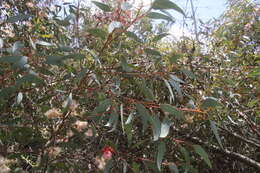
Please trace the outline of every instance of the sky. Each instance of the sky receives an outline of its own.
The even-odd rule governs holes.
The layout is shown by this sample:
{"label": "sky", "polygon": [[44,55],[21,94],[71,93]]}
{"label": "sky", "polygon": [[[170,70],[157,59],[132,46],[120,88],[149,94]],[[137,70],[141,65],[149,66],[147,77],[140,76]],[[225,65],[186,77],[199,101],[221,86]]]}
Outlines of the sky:
{"label": "sky", "polygon": [[[218,18],[224,12],[226,8],[226,4],[227,0],[192,0],[193,2],[194,7],[196,15],[196,18],[201,20],[204,22],[206,22],[215,18]],[[188,18],[184,19],[182,15],[180,13],[176,12],[173,10],[171,10],[171,13],[176,20],[175,24],[173,24],[170,30],[171,35],[172,35],[177,39],[178,39],[182,36],[192,36],[191,30],[194,30],[192,23],[192,20]],[[191,7],[190,0],[170,0],[173,2],[183,9],[183,10],[187,16],[191,16]],[[151,0],[135,0],[136,3],[144,2],[149,4]],[[184,21],[188,26],[183,27],[183,26]]]}
{"label": "sky", "polygon": [[[226,7],[226,0],[193,0],[194,10],[195,8],[196,19],[199,19],[205,22],[212,20],[221,16],[221,14],[225,11]],[[170,33],[178,39],[183,35],[188,36],[192,36],[191,30],[195,31],[194,30],[192,19],[186,18],[185,20],[182,15],[176,12],[172,12],[174,17],[176,18],[176,22],[172,27],[170,31]],[[190,0],[173,0],[174,4],[175,3],[182,8],[185,12],[187,16],[192,16]],[[183,27],[183,26],[184,21],[188,26]]]}
{"label": "sky", "polygon": [[[196,14],[196,18],[201,20],[205,22],[212,19],[217,18],[225,11],[226,7],[226,1],[228,0],[192,0],[193,2]],[[193,30],[192,20],[188,18],[184,19],[182,15],[180,13],[176,12],[173,10],[171,10],[171,14],[175,17],[176,21],[173,25],[170,30],[170,33],[177,39],[179,39],[184,34],[186,36],[192,36],[191,30]],[[191,16],[191,7],[190,0],[170,0],[175,3],[184,10],[187,16]],[[141,2],[145,4],[150,4],[152,0],[131,0],[133,1],[137,4]],[[63,0],[67,2],[72,2],[76,0]],[[183,27],[183,26],[184,21],[188,26]],[[91,2],[91,0],[82,0],[86,2]],[[100,1],[102,0],[98,0],[96,1]]]}

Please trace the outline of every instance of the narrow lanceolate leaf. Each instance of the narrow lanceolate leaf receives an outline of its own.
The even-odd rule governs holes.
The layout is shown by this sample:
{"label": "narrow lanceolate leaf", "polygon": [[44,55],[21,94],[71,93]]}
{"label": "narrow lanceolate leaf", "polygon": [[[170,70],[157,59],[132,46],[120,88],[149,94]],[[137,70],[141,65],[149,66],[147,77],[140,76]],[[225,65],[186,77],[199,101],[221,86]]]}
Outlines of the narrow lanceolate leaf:
{"label": "narrow lanceolate leaf", "polygon": [[148,18],[154,19],[165,20],[169,21],[174,22],[173,18],[170,17],[164,14],[156,12],[151,12],[146,15]]}
{"label": "narrow lanceolate leaf", "polygon": [[131,112],[127,119],[125,123],[126,125],[131,123],[133,119],[133,114]]}
{"label": "narrow lanceolate leaf", "polygon": [[13,86],[10,87],[1,89],[0,90],[0,99],[3,98],[8,98],[14,94],[16,92],[17,88]]}
{"label": "narrow lanceolate leaf", "polygon": [[36,50],[36,46],[34,42],[30,36],[29,37],[29,42],[32,47],[32,48]]}
{"label": "narrow lanceolate leaf", "polygon": [[130,145],[132,142],[133,133],[132,128],[132,123],[128,124],[126,124],[125,127],[125,132],[127,136],[128,145]]}
{"label": "narrow lanceolate leaf", "polygon": [[27,64],[28,60],[28,57],[26,56],[21,56],[20,60],[13,64],[13,67],[18,68],[24,68],[25,64]]}
{"label": "narrow lanceolate leaf", "polygon": [[208,155],[203,148],[199,145],[193,145],[193,147],[196,153],[200,155],[208,166],[211,168],[212,168],[212,165],[208,157]]}
{"label": "narrow lanceolate leaf", "polygon": [[175,98],[171,87],[169,83],[166,79],[163,79],[170,93],[170,97],[171,95],[170,99],[170,103],[172,103],[173,102]]}
{"label": "narrow lanceolate leaf", "polygon": [[44,85],[45,83],[43,79],[35,75],[31,74],[28,74],[24,76],[16,81],[16,86],[20,87],[22,84],[27,83],[34,83],[38,85]]}
{"label": "narrow lanceolate leaf", "polygon": [[136,106],[138,114],[139,114],[142,120],[143,126],[143,132],[147,129],[148,125],[148,120],[150,119],[150,115],[147,109],[141,104],[137,104]]}
{"label": "narrow lanceolate leaf", "polygon": [[0,49],[3,48],[4,44],[4,41],[1,37],[0,39]]}
{"label": "narrow lanceolate leaf", "polygon": [[207,97],[209,98],[206,98],[201,106],[201,108],[205,109],[209,108],[213,108],[217,106],[221,106],[221,105],[216,98],[212,97]]}
{"label": "narrow lanceolate leaf", "polygon": [[166,117],[165,117],[162,122],[161,125],[160,137],[163,138],[165,138],[169,133],[169,131],[171,124],[170,120]]}
{"label": "narrow lanceolate leaf", "polygon": [[40,40],[36,40],[35,44],[36,44],[44,46],[53,46],[54,44],[44,41]]}
{"label": "narrow lanceolate leaf", "polygon": [[20,14],[18,15],[9,17],[6,21],[7,22],[12,23],[19,22],[29,19],[31,16],[32,15]]}
{"label": "narrow lanceolate leaf", "polygon": [[73,59],[77,60],[84,59],[86,56],[83,54],[78,53],[74,53],[74,54],[67,55],[63,57],[64,60],[69,59]]}
{"label": "narrow lanceolate leaf", "polygon": [[73,100],[72,99],[72,93],[70,93],[65,102],[64,107],[65,108],[67,108],[71,106]]}
{"label": "narrow lanceolate leaf", "polygon": [[172,79],[170,79],[168,80],[171,85],[177,92],[180,100],[182,101],[183,100],[183,96],[182,89],[180,87],[180,83]]}
{"label": "narrow lanceolate leaf", "polygon": [[103,3],[95,1],[92,1],[92,3],[94,3],[97,7],[105,12],[110,12],[111,10],[109,6]]}
{"label": "narrow lanceolate leaf", "polygon": [[150,120],[151,120],[153,135],[153,140],[156,141],[159,139],[161,132],[161,122],[159,118],[157,117],[159,116],[152,116]]}
{"label": "narrow lanceolate leaf", "polygon": [[22,102],[23,98],[23,95],[20,91],[17,96],[16,103],[18,105]]}
{"label": "narrow lanceolate leaf", "polygon": [[107,99],[103,101],[94,109],[95,110],[91,113],[93,114],[94,114],[94,115],[103,113],[109,108],[110,104],[111,104],[110,99]]}
{"label": "narrow lanceolate leaf", "polygon": [[161,53],[159,51],[148,48],[144,49],[144,50],[147,55],[161,56]]}
{"label": "narrow lanceolate leaf", "polygon": [[1,63],[15,63],[21,60],[23,56],[3,56],[5,57],[1,57],[0,60]]}
{"label": "narrow lanceolate leaf", "polygon": [[125,134],[124,125],[124,120],[123,111],[124,113],[123,108],[123,104],[121,104],[120,107],[120,113],[121,125],[123,132],[123,134]]}
{"label": "narrow lanceolate leaf", "polygon": [[169,33],[161,33],[163,34],[156,35],[153,39],[152,41],[155,42],[159,41],[163,38],[169,35]]}
{"label": "narrow lanceolate leaf", "polygon": [[160,107],[164,112],[168,112],[170,114],[175,116],[179,119],[183,119],[183,113],[180,111],[179,111],[174,107],[168,104],[161,104]]}
{"label": "narrow lanceolate leaf", "polygon": [[215,123],[215,122],[210,120],[210,126],[218,142],[222,149],[224,149],[219,135],[217,127]]}
{"label": "narrow lanceolate leaf", "polygon": [[170,170],[172,173],[179,173],[178,169],[176,165],[177,164],[171,163],[170,162],[168,166]]}
{"label": "narrow lanceolate leaf", "polygon": [[13,44],[12,49],[13,50],[11,50],[13,54],[19,54],[20,56],[20,51],[23,47],[24,49],[24,45],[21,41],[17,41]]}
{"label": "narrow lanceolate leaf", "polygon": [[59,66],[63,64],[63,60],[64,60],[62,56],[58,55],[49,55],[51,56],[47,56],[45,63],[51,65],[55,65]]}
{"label": "narrow lanceolate leaf", "polygon": [[106,38],[107,33],[101,29],[89,29],[88,32],[94,36],[97,37],[101,38],[103,40],[107,39]]}
{"label": "narrow lanceolate leaf", "polygon": [[125,35],[133,39],[138,42],[141,42],[141,40],[135,33],[128,31],[124,34],[127,34]]}
{"label": "narrow lanceolate leaf", "polygon": [[170,74],[169,77],[173,80],[180,83],[185,83],[183,80],[179,79],[176,75]]}
{"label": "narrow lanceolate leaf", "polygon": [[107,124],[104,126],[111,127],[113,128],[107,132],[114,132],[112,131],[116,130],[117,124],[118,124],[119,116],[116,112],[112,112],[109,116],[110,116],[109,120]]}
{"label": "narrow lanceolate leaf", "polygon": [[190,156],[190,155],[188,151],[183,147],[180,147],[180,150],[182,154],[184,157],[185,161],[187,165],[190,165],[190,159],[191,161]]}
{"label": "narrow lanceolate leaf", "polygon": [[103,172],[106,173],[110,173],[110,171],[113,166],[113,159],[112,159],[110,160],[106,163],[106,164]]}
{"label": "narrow lanceolate leaf", "polygon": [[166,150],[166,146],[164,142],[162,141],[161,141],[158,146],[157,161],[157,166],[159,170],[160,172],[161,170],[161,166]]}
{"label": "narrow lanceolate leaf", "polygon": [[172,9],[184,15],[185,17],[185,14],[183,10],[177,5],[169,0],[155,0],[152,6],[153,9],[157,10]]}
{"label": "narrow lanceolate leaf", "polygon": [[191,79],[196,79],[196,77],[193,72],[190,71],[186,69],[182,69],[181,71],[188,77]]}

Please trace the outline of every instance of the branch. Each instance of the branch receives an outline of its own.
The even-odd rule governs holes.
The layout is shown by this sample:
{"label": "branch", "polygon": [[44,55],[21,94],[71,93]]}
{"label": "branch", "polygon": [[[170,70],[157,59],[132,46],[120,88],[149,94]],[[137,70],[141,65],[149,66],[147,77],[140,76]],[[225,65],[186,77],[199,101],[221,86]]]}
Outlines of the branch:
{"label": "branch", "polygon": [[219,126],[219,128],[227,132],[231,135],[243,141],[256,147],[260,148],[260,144],[253,141],[245,138],[242,136],[241,136],[238,134],[234,132],[232,132],[224,128]]}
{"label": "branch", "polygon": [[[204,146],[205,147],[209,149],[220,153],[226,156],[237,160],[253,167],[259,170],[260,170],[260,163],[246,156],[239,153],[234,152],[226,149],[222,149],[217,146],[210,144],[207,143],[196,137],[193,137],[186,134],[186,136],[184,133],[185,138],[188,139],[193,142]],[[174,128],[175,131],[179,133],[181,133],[179,129]]]}

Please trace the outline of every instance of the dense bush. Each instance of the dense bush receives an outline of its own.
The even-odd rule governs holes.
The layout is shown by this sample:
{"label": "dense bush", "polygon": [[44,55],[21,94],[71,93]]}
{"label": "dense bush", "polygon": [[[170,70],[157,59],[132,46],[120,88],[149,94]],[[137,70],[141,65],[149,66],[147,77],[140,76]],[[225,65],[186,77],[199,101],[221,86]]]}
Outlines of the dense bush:
{"label": "dense bush", "polygon": [[[1,51],[0,64],[0,149],[1,154],[0,167],[3,172],[152,172],[254,172],[260,169],[259,110],[259,11],[257,5],[244,0],[230,1],[229,8],[219,21],[212,22],[210,30],[202,32],[208,36],[204,46],[189,37],[176,42],[164,40],[168,35],[167,31],[175,21],[168,11],[174,10],[184,15],[183,10],[170,0],[155,0],[149,7],[141,5],[137,7],[132,6],[130,1],[98,1],[71,3],[61,3],[49,1],[17,0],[1,1],[0,46]],[[207,51],[201,50],[206,45]]]}

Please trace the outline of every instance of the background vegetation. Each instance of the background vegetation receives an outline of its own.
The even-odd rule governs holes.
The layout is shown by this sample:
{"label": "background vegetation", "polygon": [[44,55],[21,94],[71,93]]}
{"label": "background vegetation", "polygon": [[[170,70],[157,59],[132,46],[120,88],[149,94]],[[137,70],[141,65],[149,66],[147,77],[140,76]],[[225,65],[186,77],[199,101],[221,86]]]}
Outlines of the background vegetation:
{"label": "background vegetation", "polygon": [[228,9],[219,19],[211,23],[201,24],[198,35],[201,40],[185,37],[177,41],[167,39],[169,27],[175,23],[169,10],[174,10],[184,15],[183,10],[170,0],[155,0],[149,7],[145,6],[133,7],[129,1],[118,0],[86,1],[91,7],[81,1],[59,5],[55,1],[17,0],[0,1],[0,117],[0,172],[173,172],[258,172],[260,168],[260,112],[259,108],[260,92],[259,84],[260,64],[259,42],[260,38],[259,5],[248,0],[228,0]]}

